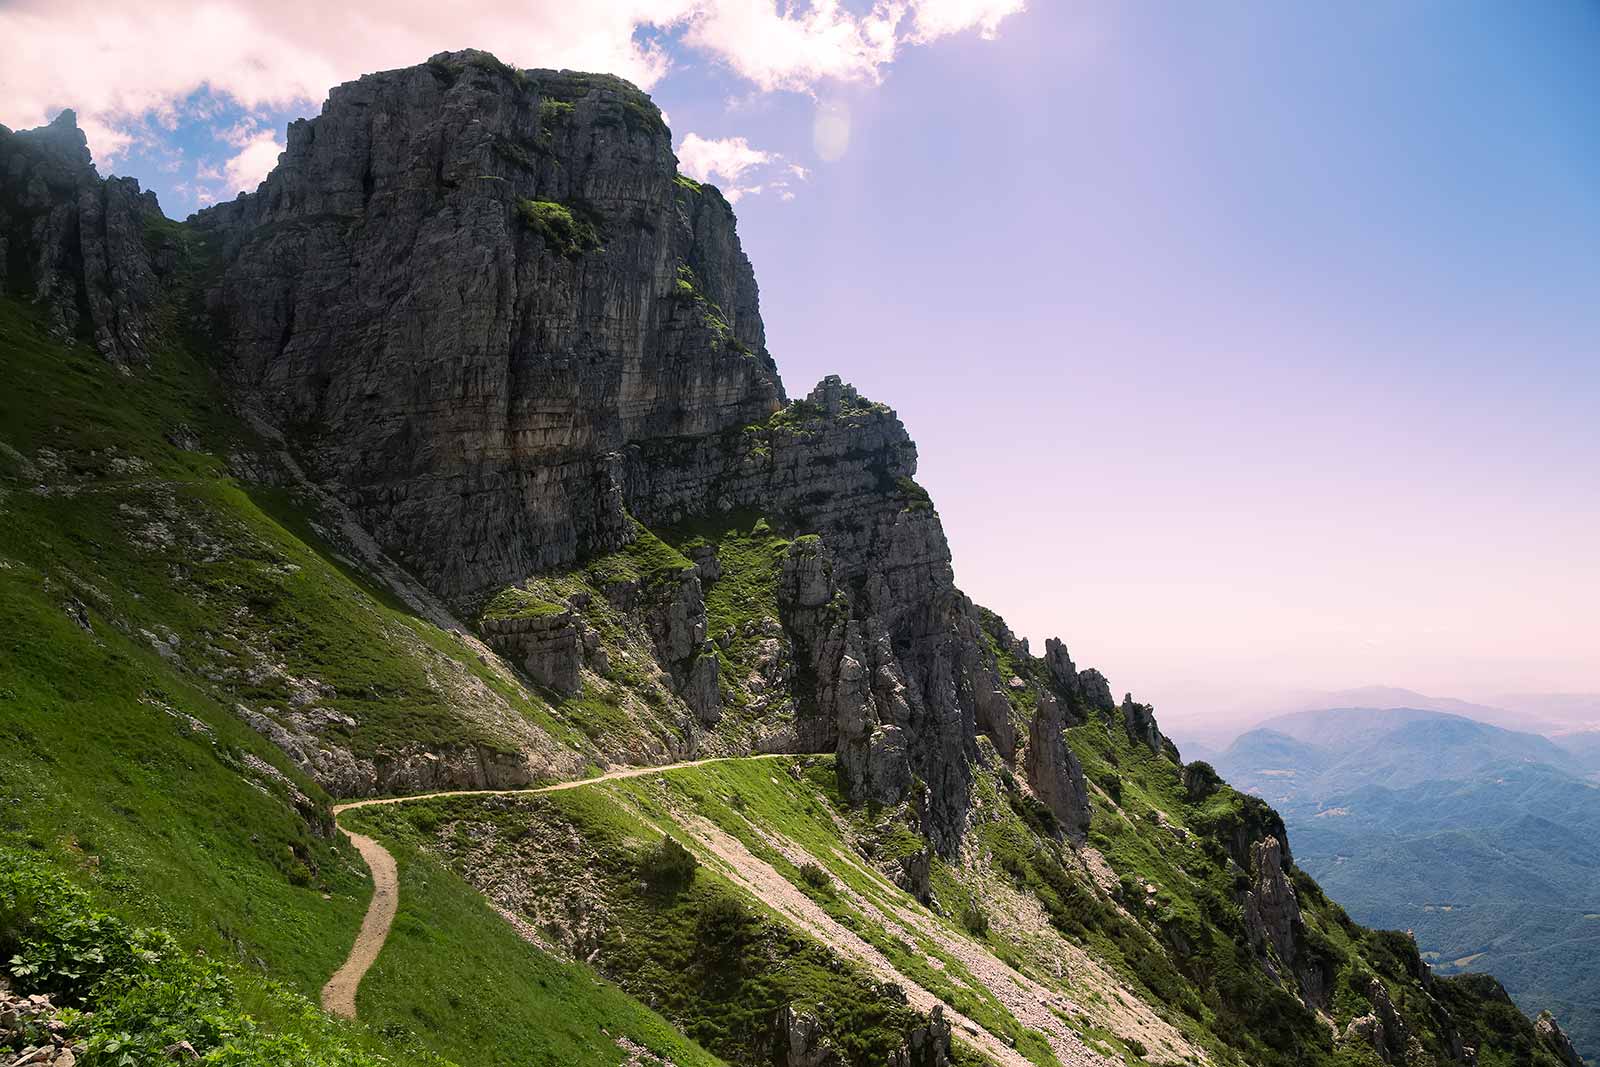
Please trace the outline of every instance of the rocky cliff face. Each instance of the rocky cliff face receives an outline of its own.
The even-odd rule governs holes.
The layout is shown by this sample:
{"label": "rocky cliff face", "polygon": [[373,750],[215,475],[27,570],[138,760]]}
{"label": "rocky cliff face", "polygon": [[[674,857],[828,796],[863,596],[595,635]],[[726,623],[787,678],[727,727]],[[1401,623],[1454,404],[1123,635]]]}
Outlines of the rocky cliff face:
{"label": "rocky cliff face", "polygon": [[716,191],[678,177],[668,131],[648,98],[619,79],[566,72],[512,70],[482,52],[440,55],[421,66],[366,77],[333,90],[320,117],[292,124],[280,164],[256,192],[203,212],[196,220],[223,252],[208,303],[240,392],[297,440],[315,475],[337,486],[381,541],[441,593],[459,599],[623,542],[629,537],[622,500],[623,450],[635,441],[710,433],[766,418],[783,396],[765,344],[752,271],[738,244],[730,207]]}
{"label": "rocky cliff face", "polygon": [[163,276],[174,270],[174,251],[162,225],[166,222],[153,193],[142,192],[134,179],[100,179],[73,111],[65,110],[47,127],[16,132],[0,127],[0,293],[23,297],[44,308],[53,332],[62,338],[87,340],[107,359],[125,364],[145,362]]}
{"label": "rocky cliff face", "polygon": [[[1057,641],[1044,662],[956,589],[948,547],[934,506],[914,480],[917,451],[895,413],[832,377],[791,406],[766,349],[754,278],[722,196],[679,175],[660,113],[633,87],[607,76],[511,69],[483,52],[459,52],[336,87],[317,118],[293,123],[281,161],[258,190],[195,216],[210,259],[202,288],[212,339],[241,406],[290,445],[302,466],[435,593],[474,613],[494,592],[540,574],[557,574],[630,544],[640,528],[678,527],[709,515],[759,512],[789,539],[771,617],[749,620],[747,635],[708,634],[705,590],[720,577],[715,552],[666,582],[611,583],[535,611],[483,618],[484,637],[555,699],[578,698],[600,678],[628,678],[664,711],[665,735],[618,752],[672,754],[776,747],[835,752],[851,798],[909,806],[940,851],[955,852],[969,812],[982,735],[1046,803],[1066,834],[1081,838],[1090,820],[1086,786],[1061,729],[1115,709],[1105,677],[1076,667]],[[49,129],[4,136],[8,273],[67,330],[91,335],[108,358],[136,361],[171,265],[158,208],[131,183],[98,180],[69,114]],[[601,639],[600,600],[614,625],[637,625],[652,663],[640,676],[635,653]],[[763,649],[750,678],[730,667],[729,640]],[[729,699],[747,714],[724,723]],[[1159,738],[1152,720],[1127,723]]]}

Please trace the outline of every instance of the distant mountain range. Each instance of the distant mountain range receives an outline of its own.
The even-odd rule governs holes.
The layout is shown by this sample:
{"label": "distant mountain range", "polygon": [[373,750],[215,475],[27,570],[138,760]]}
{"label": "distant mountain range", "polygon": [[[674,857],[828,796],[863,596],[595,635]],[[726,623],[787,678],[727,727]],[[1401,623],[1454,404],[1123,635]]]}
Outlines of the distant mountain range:
{"label": "distant mountain range", "polygon": [[[1548,1004],[1564,1022],[1581,1052],[1600,1059],[1600,783],[1588,777],[1600,769],[1600,732],[1548,737],[1479,720],[1461,710],[1481,708],[1463,701],[1425,700],[1432,708],[1351,706],[1296,712],[1269,718],[1210,759],[1227,780],[1270,801],[1287,821],[1296,858],[1361,923],[1413,931],[1436,973],[1494,972],[1521,1005]],[[1396,691],[1374,688],[1343,695],[1386,696]]]}
{"label": "distant mountain range", "polygon": [[1538,734],[1510,730],[1456,714],[1416,708],[1343,707],[1276,716],[1241,736],[1212,762],[1229,780],[1277,805],[1304,798],[1313,800],[1370,784],[1398,788],[1435,780],[1471,777],[1491,766],[1540,763],[1581,778],[1586,770],[1584,762],[1571,751]]}

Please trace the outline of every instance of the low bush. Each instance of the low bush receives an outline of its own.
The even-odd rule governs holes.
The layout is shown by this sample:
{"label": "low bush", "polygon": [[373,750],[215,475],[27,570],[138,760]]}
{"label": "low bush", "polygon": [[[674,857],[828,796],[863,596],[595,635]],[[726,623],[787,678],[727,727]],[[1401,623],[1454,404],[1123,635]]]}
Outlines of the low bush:
{"label": "low bush", "polygon": [[805,884],[819,891],[827,889],[831,884],[831,877],[822,867],[814,862],[808,861],[800,867],[800,877]]}
{"label": "low bush", "polygon": [[[261,1004],[294,1032],[269,1030],[243,1008],[233,972],[223,964],[187,954],[165,930],[135,926],[94,907],[88,892],[69,882],[34,857],[0,849],[0,966],[21,993],[45,993],[67,1008],[56,1016],[67,1037],[81,1047],[80,1063],[121,1067],[164,1061],[166,1048],[186,1040],[207,1064],[254,1067],[291,1063],[308,1067],[382,1067],[391,1061],[350,1044],[335,1023],[303,998],[274,983],[262,983]],[[425,1063],[445,1064],[434,1056],[423,1056]]]}
{"label": "low bush", "polygon": [[641,872],[645,880],[658,889],[680,889],[692,881],[698,864],[694,856],[671,836],[663,836],[660,841],[645,852],[640,861]]}

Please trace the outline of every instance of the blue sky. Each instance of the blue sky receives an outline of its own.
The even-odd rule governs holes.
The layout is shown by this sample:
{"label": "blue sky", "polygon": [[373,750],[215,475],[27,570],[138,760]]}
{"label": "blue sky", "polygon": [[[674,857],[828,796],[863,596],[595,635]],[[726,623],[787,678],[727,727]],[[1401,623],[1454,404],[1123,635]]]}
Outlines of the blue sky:
{"label": "blue sky", "polygon": [[[637,78],[667,111],[685,165],[736,191],[742,237],[756,267],[771,346],[793,395],[834,371],[898,409],[921,448],[922,473],[949,531],[962,587],[1038,641],[1059,633],[1075,655],[1175,720],[1202,720],[1299,690],[1385,683],[1487,700],[1510,691],[1600,691],[1600,419],[1600,5],[1576,2],[1214,3],[1057,4],[950,0],[776,9],[728,0],[596,0],[589,25],[573,25],[560,4],[481,5],[499,22],[447,26],[393,4],[400,29],[346,46],[299,0],[214,20],[214,45],[154,56],[164,45],[71,4],[27,0],[0,9],[0,47],[35,57],[0,74],[5,123],[28,126],[63,104],[78,107],[98,149],[121,148],[108,169],[137,176],[178,216],[266,164],[289,118],[315,113],[320,97],[292,93],[474,43],[518,64],[605,67]],[[81,90],[51,62],[54,30],[89,33],[103,62]],[[177,0],[156,0],[146,21],[170,17]],[[268,16],[280,37],[258,46]]]}

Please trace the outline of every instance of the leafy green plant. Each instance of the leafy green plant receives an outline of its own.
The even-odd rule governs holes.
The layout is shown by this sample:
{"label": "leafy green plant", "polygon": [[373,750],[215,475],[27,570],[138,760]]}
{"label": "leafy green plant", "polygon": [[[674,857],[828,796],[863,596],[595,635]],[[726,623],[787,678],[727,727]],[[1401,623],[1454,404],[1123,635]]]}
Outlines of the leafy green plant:
{"label": "leafy green plant", "polygon": [[600,248],[601,242],[595,218],[587,211],[580,207],[575,211],[573,206],[553,201],[522,199],[517,201],[517,210],[524,223],[541,237],[555,254],[569,258],[576,258],[584,253]]}
{"label": "leafy green plant", "polygon": [[693,880],[698,863],[694,856],[672,837],[664,835],[659,841],[644,853],[640,860],[641,873],[647,882],[660,889],[680,890]]}
{"label": "leafy green plant", "polygon": [[832,880],[830,874],[815,862],[807,861],[799,869],[800,877],[805,884],[818,891],[826,890],[831,886]]}

